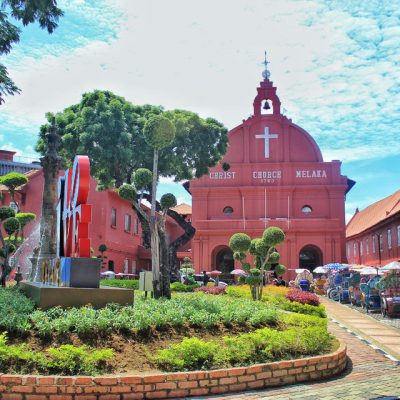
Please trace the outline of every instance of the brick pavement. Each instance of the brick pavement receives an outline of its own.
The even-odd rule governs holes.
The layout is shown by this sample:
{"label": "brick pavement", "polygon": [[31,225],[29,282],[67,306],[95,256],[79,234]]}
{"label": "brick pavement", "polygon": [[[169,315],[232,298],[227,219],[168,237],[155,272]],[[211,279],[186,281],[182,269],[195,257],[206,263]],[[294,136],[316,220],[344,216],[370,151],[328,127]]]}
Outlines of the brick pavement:
{"label": "brick pavement", "polygon": [[280,388],[273,388],[242,393],[202,397],[192,397],[191,400],[237,400],[241,399],[248,400],[275,399],[284,400],[331,400],[335,399],[348,400],[362,400],[383,399],[387,400],[400,399],[400,365],[390,360],[349,333],[330,321],[329,326],[330,332],[347,344],[349,361],[346,372],[340,376],[327,381],[293,385]]}

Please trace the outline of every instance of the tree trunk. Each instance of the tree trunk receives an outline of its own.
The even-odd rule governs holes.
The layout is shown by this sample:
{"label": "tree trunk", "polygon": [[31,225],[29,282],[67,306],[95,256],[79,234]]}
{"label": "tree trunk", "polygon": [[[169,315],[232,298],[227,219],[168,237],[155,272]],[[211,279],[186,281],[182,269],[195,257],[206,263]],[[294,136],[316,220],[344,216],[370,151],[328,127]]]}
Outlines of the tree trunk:
{"label": "tree trunk", "polygon": [[161,296],[165,297],[169,299],[171,298],[170,283],[170,273],[168,255],[168,236],[165,229],[165,221],[164,216],[159,217],[158,225],[160,244],[160,275],[161,280],[160,284],[161,288]]}
{"label": "tree trunk", "polygon": [[170,278],[176,281],[180,282],[180,275],[179,268],[177,264],[177,258],[176,254],[178,249],[183,246],[191,240],[194,236],[196,231],[194,227],[179,214],[170,209],[167,211],[167,215],[174,219],[178,224],[184,231],[184,233],[171,243],[168,248],[168,261],[170,274]]}
{"label": "tree trunk", "polygon": [[158,174],[158,150],[154,148],[153,169],[152,196],[150,222],[151,244],[152,268],[153,276],[153,292],[155,299],[159,298],[161,294],[160,281],[160,275],[159,252],[159,241],[156,212],[156,197]]}

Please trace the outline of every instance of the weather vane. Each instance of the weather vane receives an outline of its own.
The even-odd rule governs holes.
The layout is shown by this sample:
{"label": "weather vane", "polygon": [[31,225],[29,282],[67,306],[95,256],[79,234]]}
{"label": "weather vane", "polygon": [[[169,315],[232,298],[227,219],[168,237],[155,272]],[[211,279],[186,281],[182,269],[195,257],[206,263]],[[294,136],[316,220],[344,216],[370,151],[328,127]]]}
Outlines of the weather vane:
{"label": "weather vane", "polygon": [[270,76],[270,70],[269,72],[268,67],[269,61],[267,61],[267,53],[265,50],[265,58],[263,63],[265,68],[263,72],[262,71],[262,75],[265,81],[269,80]]}

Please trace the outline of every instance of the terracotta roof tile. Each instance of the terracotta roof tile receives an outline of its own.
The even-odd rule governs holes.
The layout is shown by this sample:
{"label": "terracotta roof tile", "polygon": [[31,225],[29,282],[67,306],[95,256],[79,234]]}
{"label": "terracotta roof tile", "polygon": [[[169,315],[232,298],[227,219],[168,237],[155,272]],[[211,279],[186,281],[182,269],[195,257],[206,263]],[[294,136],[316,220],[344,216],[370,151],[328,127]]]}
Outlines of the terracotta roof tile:
{"label": "terracotta roof tile", "polygon": [[172,210],[182,215],[191,215],[192,213],[192,207],[189,205],[185,203],[182,203],[176,206],[177,207],[172,208]]}
{"label": "terracotta roof tile", "polygon": [[379,201],[374,203],[367,207],[365,209],[355,213],[347,225],[346,230],[346,237],[350,237],[364,231],[389,218],[395,214],[400,212],[400,189],[391,195]]}

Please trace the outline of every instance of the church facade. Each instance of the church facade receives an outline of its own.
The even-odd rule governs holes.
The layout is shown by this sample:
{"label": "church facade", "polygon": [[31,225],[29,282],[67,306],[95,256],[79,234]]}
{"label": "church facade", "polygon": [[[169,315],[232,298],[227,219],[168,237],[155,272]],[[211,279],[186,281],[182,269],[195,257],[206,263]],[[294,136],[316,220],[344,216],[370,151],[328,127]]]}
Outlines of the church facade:
{"label": "church facade", "polygon": [[[286,278],[290,279],[295,275],[294,269],[299,267],[311,269],[330,262],[345,262],[345,194],[351,186],[351,181],[341,174],[341,161],[324,162],[319,147],[310,135],[281,113],[281,104],[266,67],[253,104],[254,114],[229,132],[229,145],[227,153],[219,165],[210,169],[209,174],[190,182],[190,191],[192,195],[192,222],[196,229],[196,234],[192,242],[193,261],[197,272],[217,269],[227,273],[240,265],[234,261],[228,245],[231,235],[238,232],[244,232],[252,238],[260,237],[266,227],[277,226],[284,230],[287,239],[277,248],[281,255],[281,263],[288,267]],[[263,110],[269,108],[273,113],[263,115]]]}

